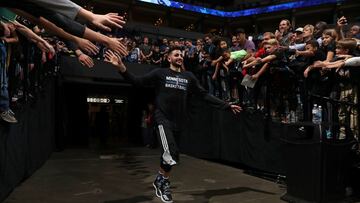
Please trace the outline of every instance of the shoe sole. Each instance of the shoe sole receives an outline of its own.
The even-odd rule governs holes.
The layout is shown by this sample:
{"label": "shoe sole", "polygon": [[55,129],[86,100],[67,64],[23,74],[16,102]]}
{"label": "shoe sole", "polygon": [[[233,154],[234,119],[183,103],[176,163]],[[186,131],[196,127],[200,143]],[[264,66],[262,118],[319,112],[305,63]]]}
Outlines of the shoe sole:
{"label": "shoe sole", "polygon": [[167,201],[163,199],[162,194],[160,198],[162,201],[162,202],[167,203],[173,203],[173,201]]}
{"label": "shoe sole", "polygon": [[[155,193],[157,197],[161,197],[161,195],[158,195],[158,189],[154,183],[153,182],[153,186],[155,189]],[[161,193],[160,190],[159,192]]]}
{"label": "shoe sole", "polygon": [[10,123],[16,123],[19,121],[15,120],[10,120],[6,118],[1,117],[1,119],[2,119],[7,122]]}
{"label": "shoe sole", "polygon": [[[161,199],[163,201],[161,202],[168,203],[173,203],[173,201],[168,201],[163,199],[161,191],[157,189],[156,185],[153,183],[153,187],[155,188],[155,195]],[[157,194],[157,191],[159,191],[160,195]]]}
{"label": "shoe sole", "polygon": [[164,200],[163,197],[161,190],[159,190],[160,196],[160,200],[161,198],[162,202],[167,203],[173,203],[172,199],[171,201]]}

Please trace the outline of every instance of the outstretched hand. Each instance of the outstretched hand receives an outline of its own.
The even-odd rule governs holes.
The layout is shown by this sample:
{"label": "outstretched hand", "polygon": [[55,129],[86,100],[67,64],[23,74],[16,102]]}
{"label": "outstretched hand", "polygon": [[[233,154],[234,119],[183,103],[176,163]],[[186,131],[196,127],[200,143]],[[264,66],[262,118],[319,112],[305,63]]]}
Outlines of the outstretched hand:
{"label": "outstretched hand", "polygon": [[241,106],[237,105],[230,105],[231,111],[235,114],[240,113],[242,110]]}
{"label": "outstretched hand", "polygon": [[75,37],[75,42],[81,50],[85,51],[86,53],[95,55],[98,54],[99,50],[99,48],[90,41],[89,40],[77,37]]}
{"label": "outstretched hand", "polygon": [[118,15],[118,13],[109,13],[105,15],[97,14],[95,14],[95,18],[90,22],[97,27],[106,31],[112,31],[110,27],[117,28],[123,28],[123,25],[127,22],[125,22],[123,17]]}
{"label": "outstretched hand", "polygon": [[127,51],[126,47],[122,41],[122,38],[110,38],[109,41],[106,46],[113,51],[118,54],[123,55],[121,56],[126,56],[128,55],[128,51]]}
{"label": "outstretched hand", "polygon": [[87,55],[85,54],[80,54],[78,57],[79,62],[84,66],[89,67],[87,68],[92,68],[94,65],[93,59]]}
{"label": "outstretched hand", "polygon": [[126,68],[121,59],[117,54],[110,50],[108,50],[105,54],[105,60],[103,61],[108,62],[115,66],[120,70],[118,71],[125,72],[126,70]]}

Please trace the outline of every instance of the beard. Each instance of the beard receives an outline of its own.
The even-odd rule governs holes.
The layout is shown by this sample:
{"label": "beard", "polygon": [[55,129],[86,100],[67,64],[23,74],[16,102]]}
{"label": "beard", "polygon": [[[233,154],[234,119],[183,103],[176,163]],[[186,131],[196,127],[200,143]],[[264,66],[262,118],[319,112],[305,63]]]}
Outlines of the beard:
{"label": "beard", "polygon": [[181,61],[174,61],[171,63],[174,67],[178,68],[182,68],[183,62],[184,61],[179,62]]}

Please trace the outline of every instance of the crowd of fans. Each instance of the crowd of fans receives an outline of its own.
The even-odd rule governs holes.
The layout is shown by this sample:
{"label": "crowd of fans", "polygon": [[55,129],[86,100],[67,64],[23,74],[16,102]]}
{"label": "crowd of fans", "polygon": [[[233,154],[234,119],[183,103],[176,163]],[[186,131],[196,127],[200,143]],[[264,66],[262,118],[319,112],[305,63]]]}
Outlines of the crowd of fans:
{"label": "crowd of fans", "polygon": [[[274,120],[285,122],[295,122],[309,119],[307,113],[315,103],[323,107],[323,121],[337,123],[339,127],[333,137],[343,139],[349,134],[358,137],[358,124],[357,105],[358,83],[356,67],[359,67],[359,44],[360,34],[358,25],[349,26],[346,18],[341,16],[336,25],[329,26],[324,22],[319,22],[314,25],[308,24],[303,27],[293,28],[289,21],[285,19],[280,21],[278,29],[273,32],[267,32],[255,37],[249,37],[241,27],[227,38],[209,34],[200,39],[166,38],[151,39],[146,36],[120,36],[112,34],[111,28],[121,29],[125,22],[122,16],[115,13],[103,15],[95,14],[67,0],[63,0],[53,3],[41,0],[25,2],[20,4],[16,1],[7,2],[4,6],[10,8],[21,17],[11,22],[3,17],[0,28],[2,39],[0,43],[1,57],[0,71],[1,81],[0,113],[3,120],[13,123],[17,121],[10,106],[21,98],[32,98],[41,87],[44,75],[48,74],[51,67],[57,67],[58,52],[71,53],[76,56],[81,64],[88,67],[94,67],[94,60],[102,60],[107,50],[113,50],[128,63],[152,64],[163,68],[168,67],[167,52],[172,46],[182,47],[184,59],[184,69],[192,71],[209,93],[230,103],[239,104],[250,109],[261,109]],[[62,5],[66,9],[59,9],[58,4]],[[47,33],[56,33],[57,38]],[[92,31],[96,28],[104,32]]]}
{"label": "crowd of fans", "polygon": [[[151,40],[145,36],[142,42],[134,40],[127,39],[127,44],[129,55],[125,57],[125,61],[132,63],[154,64],[163,67],[168,67],[167,60],[167,50],[172,46],[179,46],[183,49],[184,63],[184,69],[191,71],[196,75],[204,87],[213,95],[231,103],[239,103],[245,107],[262,110],[270,116],[273,120],[283,122],[295,122],[307,120],[311,120],[310,112],[313,105],[322,106],[322,121],[326,122],[337,123],[337,127],[327,128],[327,136],[336,139],[343,139],[350,134],[358,138],[358,117],[357,113],[358,75],[356,67],[359,67],[359,44],[360,34],[358,25],[348,26],[347,19],[343,17],[338,20],[337,25],[328,25],[324,22],[319,22],[314,25],[309,24],[293,29],[289,21],[285,19],[280,21],[278,30],[274,32],[266,32],[254,39],[247,37],[245,31],[240,28],[229,38],[208,34],[204,38],[195,40],[187,39],[173,39]],[[349,26],[349,30],[343,29]]]}
{"label": "crowd of fans", "polygon": [[[36,26],[32,26],[29,22],[24,19],[18,18],[18,21],[10,23],[11,22],[1,22],[2,37],[0,43],[1,50],[0,73],[0,82],[1,86],[0,99],[0,116],[2,120],[11,123],[18,123],[14,112],[10,107],[14,107],[18,109],[27,102],[36,99],[37,94],[42,90],[47,77],[54,75],[58,68],[58,57],[57,53],[61,50],[61,46],[54,38],[45,36],[41,37],[41,30]],[[32,37],[33,41],[28,40],[27,37]],[[34,29],[30,31],[29,26]]]}
{"label": "crowd of fans", "polygon": [[114,51],[120,55],[127,55],[126,46],[116,38],[110,37],[99,32],[93,30],[93,28],[110,32],[112,28],[116,28],[121,29],[125,22],[122,17],[115,13],[110,13],[103,15],[95,14],[68,0],[51,1],[43,0],[29,1],[31,0],[15,0],[0,3],[0,8],[7,8],[18,15],[16,19],[10,19],[1,15],[0,30],[0,51],[1,55],[0,66],[0,116],[2,120],[11,123],[16,123],[17,121],[14,111],[10,108],[16,107],[18,103],[25,103],[36,96],[41,89],[47,75],[55,73],[58,67],[58,53],[64,51],[72,50],[82,64],[90,67],[93,66],[93,60],[89,55],[99,55],[99,47],[103,46]]}

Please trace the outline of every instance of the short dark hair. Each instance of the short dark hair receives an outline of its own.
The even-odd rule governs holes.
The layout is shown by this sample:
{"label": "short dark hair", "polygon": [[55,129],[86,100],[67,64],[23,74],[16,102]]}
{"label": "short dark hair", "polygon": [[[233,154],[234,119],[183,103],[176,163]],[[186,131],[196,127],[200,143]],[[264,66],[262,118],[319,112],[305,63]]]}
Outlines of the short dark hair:
{"label": "short dark hair", "polygon": [[214,35],[210,33],[206,33],[204,36],[204,38],[207,37],[212,38],[213,36]]}
{"label": "short dark hair", "polygon": [[234,34],[237,35],[241,33],[244,33],[245,35],[245,30],[243,28],[239,28],[237,29],[236,29]]}
{"label": "short dark hair", "polygon": [[313,39],[314,40],[309,40],[311,41],[306,42],[306,45],[310,45],[315,48],[319,48],[319,42],[318,44],[317,40]]}
{"label": "short dark hair", "polygon": [[221,55],[224,55],[226,53],[231,53],[230,49],[225,49],[227,48],[221,50]]}
{"label": "short dark hair", "polygon": [[346,38],[341,40],[340,40],[336,42],[336,47],[338,47],[344,49],[348,49],[349,53],[349,54],[353,54],[356,49],[357,45],[357,41],[354,39],[350,38]]}
{"label": "short dark hair", "polygon": [[170,47],[170,48],[168,52],[170,55],[173,51],[177,50],[181,51],[183,49],[179,46],[174,46]]}

